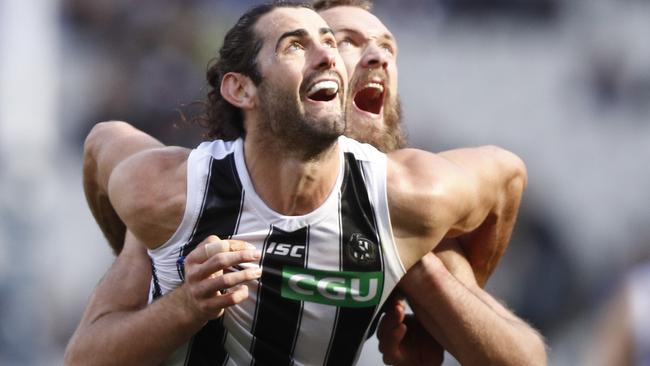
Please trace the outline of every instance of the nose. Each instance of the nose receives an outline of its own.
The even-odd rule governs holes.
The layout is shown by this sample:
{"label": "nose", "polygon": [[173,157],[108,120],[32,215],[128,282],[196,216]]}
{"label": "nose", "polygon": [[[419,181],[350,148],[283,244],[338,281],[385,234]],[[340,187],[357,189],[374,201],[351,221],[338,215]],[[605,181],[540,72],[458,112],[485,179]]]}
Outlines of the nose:
{"label": "nose", "polygon": [[315,67],[318,69],[325,69],[325,70],[333,68],[336,64],[336,58],[334,52],[338,52],[335,49],[323,46],[318,46],[318,49],[316,57]]}
{"label": "nose", "polygon": [[365,68],[382,68],[386,69],[389,61],[388,56],[382,48],[375,44],[369,44],[364,51],[361,61],[361,65]]}

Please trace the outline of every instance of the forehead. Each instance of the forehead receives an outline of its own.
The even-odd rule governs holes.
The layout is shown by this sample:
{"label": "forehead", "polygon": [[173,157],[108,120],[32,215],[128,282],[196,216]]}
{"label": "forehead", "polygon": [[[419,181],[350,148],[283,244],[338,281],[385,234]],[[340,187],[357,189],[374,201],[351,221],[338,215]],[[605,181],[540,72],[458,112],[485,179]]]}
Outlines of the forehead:
{"label": "forehead", "polygon": [[281,7],[275,9],[261,17],[255,26],[255,31],[264,41],[265,45],[269,43],[275,43],[281,35],[289,31],[300,29],[304,29],[310,34],[318,35],[320,29],[328,27],[327,23],[314,11],[310,9],[300,7],[296,8],[290,7]]}
{"label": "forehead", "polygon": [[319,13],[325,20],[335,33],[344,30],[351,30],[369,37],[376,37],[388,35],[391,38],[393,38],[392,34],[384,24],[373,14],[361,8],[353,6],[338,6],[322,11]]}

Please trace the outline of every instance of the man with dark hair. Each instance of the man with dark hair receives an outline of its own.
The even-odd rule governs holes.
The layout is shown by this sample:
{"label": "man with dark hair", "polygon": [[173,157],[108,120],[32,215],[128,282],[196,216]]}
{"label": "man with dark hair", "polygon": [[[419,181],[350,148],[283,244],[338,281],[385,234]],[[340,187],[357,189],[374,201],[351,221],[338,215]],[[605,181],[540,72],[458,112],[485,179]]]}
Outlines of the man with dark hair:
{"label": "man with dark hair", "polygon": [[[278,88],[284,84],[282,80],[275,78],[276,84],[267,84],[261,78],[258,82],[252,72],[244,70],[221,70],[216,67],[214,80],[222,81],[222,84],[212,84],[214,88],[213,93],[217,90],[216,86],[219,85],[219,94],[224,96],[233,105],[237,105],[243,112],[239,115],[245,118],[249,123],[244,123],[239,133],[246,137],[243,141],[246,161],[246,165],[242,168],[241,160],[237,170],[238,174],[243,174],[247,167],[251,174],[249,178],[252,183],[246,192],[253,193],[257,192],[264,203],[282,213],[308,212],[318,206],[315,202],[323,200],[328,186],[337,185],[329,175],[330,184],[323,184],[319,189],[313,190],[303,187],[297,191],[308,191],[317,194],[298,195],[283,203],[282,196],[285,191],[274,188],[269,189],[267,184],[259,186],[255,183],[256,179],[255,172],[260,176],[268,178],[271,173],[265,170],[264,166],[273,166],[273,164],[261,164],[267,157],[253,153],[248,158],[251,150],[274,152],[278,158],[283,164],[279,164],[281,170],[284,165],[303,168],[300,172],[309,176],[309,181],[313,181],[313,172],[304,170],[305,166],[309,167],[308,163],[318,159],[319,171],[325,163],[332,167],[333,156],[329,153],[333,147],[340,148],[339,141],[335,137],[343,131],[344,125],[337,115],[337,109],[342,108],[341,92],[346,78],[341,76],[342,72],[336,73],[336,62],[313,50],[320,48],[315,46],[315,39],[319,39],[323,47],[332,47],[332,40],[328,38],[329,33],[323,28],[311,34],[305,32],[309,27],[300,28],[282,33],[275,46],[274,52],[269,53],[267,48],[265,54],[272,55],[268,58],[253,57],[254,60],[261,60],[272,65],[286,67],[291,61],[295,62],[297,53],[299,59],[308,59],[307,55],[316,60],[315,68],[324,70],[322,74],[314,74],[314,77],[325,77],[321,80],[303,80],[297,93],[287,89],[285,93],[278,97]],[[175,229],[179,221],[170,218],[168,212],[178,210],[179,203],[164,196],[146,197],[151,195],[151,190],[158,192],[167,190],[173,192],[175,187],[167,180],[160,180],[165,184],[156,184],[156,180],[151,180],[150,174],[156,175],[161,174],[166,177],[173,177],[179,173],[185,173],[185,166],[183,162],[187,157],[187,152],[177,149],[157,149],[147,151],[151,147],[157,147],[155,141],[149,140],[151,144],[143,149],[146,154],[132,154],[136,148],[132,147],[130,151],[119,150],[126,141],[133,141],[133,135],[138,133],[125,126],[118,126],[117,130],[108,126],[99,126],[89,138],[87,145],[87,163],[88,171],[92,171],[94,166],[100,170],[88,175],[95,178],[99,177],[98,182],[89,179],[86,185],[90,202],[101,208],[102,200],[106,200],[106,193],[111,193],[111,202],[116,201],[115,205],[118,213],[141,240],[150,247],[166,241],[174,232],[179,233]],[[194,239],[190,240],[193,244],[178,250],[183,254],[188,254],[184,262],[179,260],[173,262],[180,268],[178,272],[182,279],[183,272],[187,274],[192,265],[209,263],[207,245],[205,251],[189,252],[206,233],[220,232],[210,225],[202,227],[199,223],[197,228],[200,233],[196,235],[192,234]],[[213,292],[220,288],[229,287],[237,283],[247,283],[251,278],[255,278],[257,269],[250,268],[239,272],[227,274],[220,278],[230,277],[228,281],[215,279],[210,290],[203,289],[204,293]],[[264,253],[280,254],[286,251],[290,256],[294,254],[298,257],[305,250],[304,245],[285,243],[278,241],[265,241]],[[256,327],[253,331],[253,338],[259,346],[253,348],[253,353],[257,352],[261,355],[266,355],[265,359],[272,359],[276,356],[283,358],[286,354],[274,355],[275,347],[265,347],[265,341],[273,344],[261,329],[256,335]],[[240,253],[225,253],[231,256],[227,265],[222,262],[217,265],[211,263],[210,270],[204,269],[200,271],[203,275],[215,272],[219,268],[223,269],[235,264],[254,259],[254,253],[249,252],[245,255]],[[120,175],[128,176],[128,181],[133,182],[133,174],[123,174],[125,171],[138,173],[135,182],[142,180],[155,184],[146,186],[146,191],[139,191],[137,187],[125,189],[126,184],[118,185]],[[404,152],[404,157],[397,153],[394,162],[396,170],[410,172],[409,164],[404,163],[405,156],[411,157],[419,157],[426,160],[433,157],[426,158],[419,152]],[[399,239],[396,244],[399,252],[399,258],[407,267],[420,255],[408,250],[402,252]],[[365,243],[360,248],[366,249],[361,251],[357,250],[351,252],[358,256],[370,255],[375,249],[368,252],[368,248],[374,248],[369,240],[352,240],[351,243]],[[278,49],[282,40],[295,38],[296,42],[288,45],[287,53],[278,55]],[[338,297],[343,288],[339,287],[340,283],[334,282],[331,287],[325,287],[325,295],[330,289],[332,297]],[[306,283],[299,280],[295,284],[293,296],[299,296],[311,290],[299,286]],[[460,155],[451,151],[445,157],[462,166],[468,162],[458,159]],[[393,225],[393,229],[400,228],[400,217],[393,218],[394,212],[403,208],[399,206],[391,208],[391,219],[399,224]],[[494,155],[500,156],[499,162],[517,162],[508,155],[497,151]],[[159,214],[161,219],[153,224],[149,220],[142,220],[145,216],[142,212],[155,215]],[[285,232],[279,231],[273,231],[270,237],[285,238],[295,238]],[[151,169],[150,162],[157,159],[160,164],[149,171],[142,172],[144,161],[147,161],[147,170]],[[393,192],[398,196],[406,194],[407,198],[412,192],[402,192],[403,187],[398,187]],[[238,129],[221,130],[218,124],[215,131],[222,131],[216,133],[236,133]],[[241,290],[249,287],[242,287],[234,292],[220,296],[224,297],[234,294],[243,294]],[[106,153],[106,146],[110,146],[120,152],[117,158],[115,151]],[[116,217],[113,215],[97,215],[102,210],[94,209],[96,217]],[[111,172],[107,178],[106,171],[102,171],[102,165],[108,165]],[[151,226],[160,225],[160,221],[164,223],[160,230],[151,230]],[[118,142],[115,146],[105,141],[98,143],[105,138]],[[231,297],[234,304],[246,300],[242,298]],[[163,289],[157,291],[166,292],[171,288],[163,288],[171,284],[162,282]],[[261,294],[265,294],[264,285],[264,274],[262,274]],[[159,263],[165,263],[168,258],[162,253]],[[190,187],[187,187],[187,206],[190,202]],[[184,280],[187,282],[198,277],[187,275]],[[294,98],[300,94],[301,103],[296,104]],[[247,275],[238,277],[230,276],[239,273],[247,273]],[[233,113],[234,117],[232,120],[236,126],[237,113]],[[152,248],[155,257],[160,248]],[[464,154],[472,155],[474,151],[466,150]],[[269,284],[274,281],[274,276],[268,277]],[[99,191],[94,202],[92,193]],[[309,272],[308,276],[316,276],[321,273],[315,273]],[[303,304],[314,299],[301,299]],[[273,260],[265,265],[273,268]],[[157,271],[165,272],[163,264]],[[372,99],[371,96],[362,96],[361,99]],[[229,240],[229,248],[233,250],[233,244]],[[186,219],[182,219],[180,226],[182,228]],[[265,78],[272,74],[261,73]],[[287,286],[291,289],[292,282],[288,282]],[[268,59],[278,58],[274,63]],[[409,247],[422,245],[412,243]],[[188,211],[184,216],[181,212],[180,217],[187,217]],[[292,149],[285,149],[287,145],[291,145]],[[259,21],[263,21],[266,16],[263,15]],[[259,51],[265,51],[262,44]],[[403,230],[409,231],[408,224]],[[519,198],[515,198],[515,208]],[[97,191],[94,183],[100,186]],[[273,201],[279,206],[273,207]],[[209,258],[218,258],[217,254]],[[263,70],[265,65],[258,65]],[[439,162],[436,157],[432,162]],[[281,145],[273,144],[282,141]],[[427,253],[421,250],[416,253]],[[218,282],[221,286],[214,287]],[[271,25],[278,26],[273,21]],[[185,179],[175,179],[180,182]],[[308,140],[305,136],[312,136]],[[282,198],[276,200],[277,195]],[[142,155],[150,155],[148,158]],[[355,352],[349,353],[354,356]],[[253,20],[251,24],[257,23]],[[389,182],[389,193],[391,187]],[[222,50],[222,60],[224,55]],[[102,188],[106,191],[101,192]]]}

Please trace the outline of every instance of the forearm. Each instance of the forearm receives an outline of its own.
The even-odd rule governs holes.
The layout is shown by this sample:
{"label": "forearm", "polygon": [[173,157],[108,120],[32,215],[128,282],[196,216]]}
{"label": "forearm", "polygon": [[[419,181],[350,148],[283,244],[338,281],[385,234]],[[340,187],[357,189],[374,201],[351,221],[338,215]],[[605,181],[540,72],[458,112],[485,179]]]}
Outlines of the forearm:
{"label": "forearm", "polygon": [[123,250],[94,291],[81,321],[66,350],[65,365],[136,365],[157,364],[196,332],[203,323],[194,319],[187,310],[178,290],[147,306],[151,271],[150,260],[143,246],[129,233]]}
{"label": "forearm", "polygon": [[156,365],[160,363],[202,328],[205,322],[198,321],[187,314],[178,289],[150,305],[138,310],[113,312],[105,314],[77,330],[66,352],[65,365]]}
{"label": "forearm", "polygon": [[488,364],[511,365],[542,365],[546,363],[546,353],[543,341],[537,333],[525,323],[517,318],[477,286],[470,290],[458,281],[438,263],[433,264],[426,262],[431,259],[425,256],[424,261],[428,271],[414,272],[417,278],[413,278],[402,286],[420,323],[433,336],[464,365],[484,365]]}

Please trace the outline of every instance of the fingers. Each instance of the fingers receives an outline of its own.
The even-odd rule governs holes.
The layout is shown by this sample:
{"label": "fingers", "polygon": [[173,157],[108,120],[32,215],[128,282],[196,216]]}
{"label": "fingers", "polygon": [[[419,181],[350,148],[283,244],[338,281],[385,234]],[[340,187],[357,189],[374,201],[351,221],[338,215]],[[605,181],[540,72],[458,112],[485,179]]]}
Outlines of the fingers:
{"label": "fingers", "polygon": [[185,263],[202,263],[204,262],[216,254],[229,251],[252,250],[256,248],[252,245],[240,240],[233,239],[225,240],[221,240],[217,235],[210,235],[203,240],[185,259]]}
{"label": "fingers", "polygon": [[403,322],[405,317],[405,306],[401,301],[395,298],[388,308],[378,327],[377,334],[379,342],[379,349],[383,356],[384,363],[389,364],[399,364],[404,362],[404,356],[400,346],[406,335],[407,327]]}
{"label": "fingers", "polygon": [[214,273],[239,264],[258,261],[261,257],[261,252],[257,250],[241,250],[243,251],[229,252],[225,252],[214,255],[204,262],[199,264],[193,264],[185,266],[185,272],[186,280],[192,282],[201,280],[208,277]]}
{"label": "fingers", "polygon": [[207,243],[204,247],[206,258],[209,258],[218,253],[230,251],[230,245],[228,241],[221,240],[219,241]]}
{"label": "fingers", "polygon": [[400,324],[386,331],[385,330],[383,337],[379,341],[379,351],[382,353],[384,364],[402,364],[405,360],[405,356],[402,351],[400,345],[406,334],[407,328],[404,324]]}
{"label": "fingers", "polygon": [[246,285],[241,285],[231,289],[228,293],[214,296],[201,301],[196,302],[196,307],[208,320],[220,317],[223,313],[225,308],[238,304],[248,298],[249,290]]}
{"label": "fingers", "polygon": [[230,289],[249,281],[257,279],[261,276],[261,269],[257,268],[252,268],[244,270],[225,274],[216,277],[210,278],[197,284],[192,289],[192,295],[198,299],[206,299],[218,295],[218,291],[226,289],[229,289],[228,294],[232,291]]}

